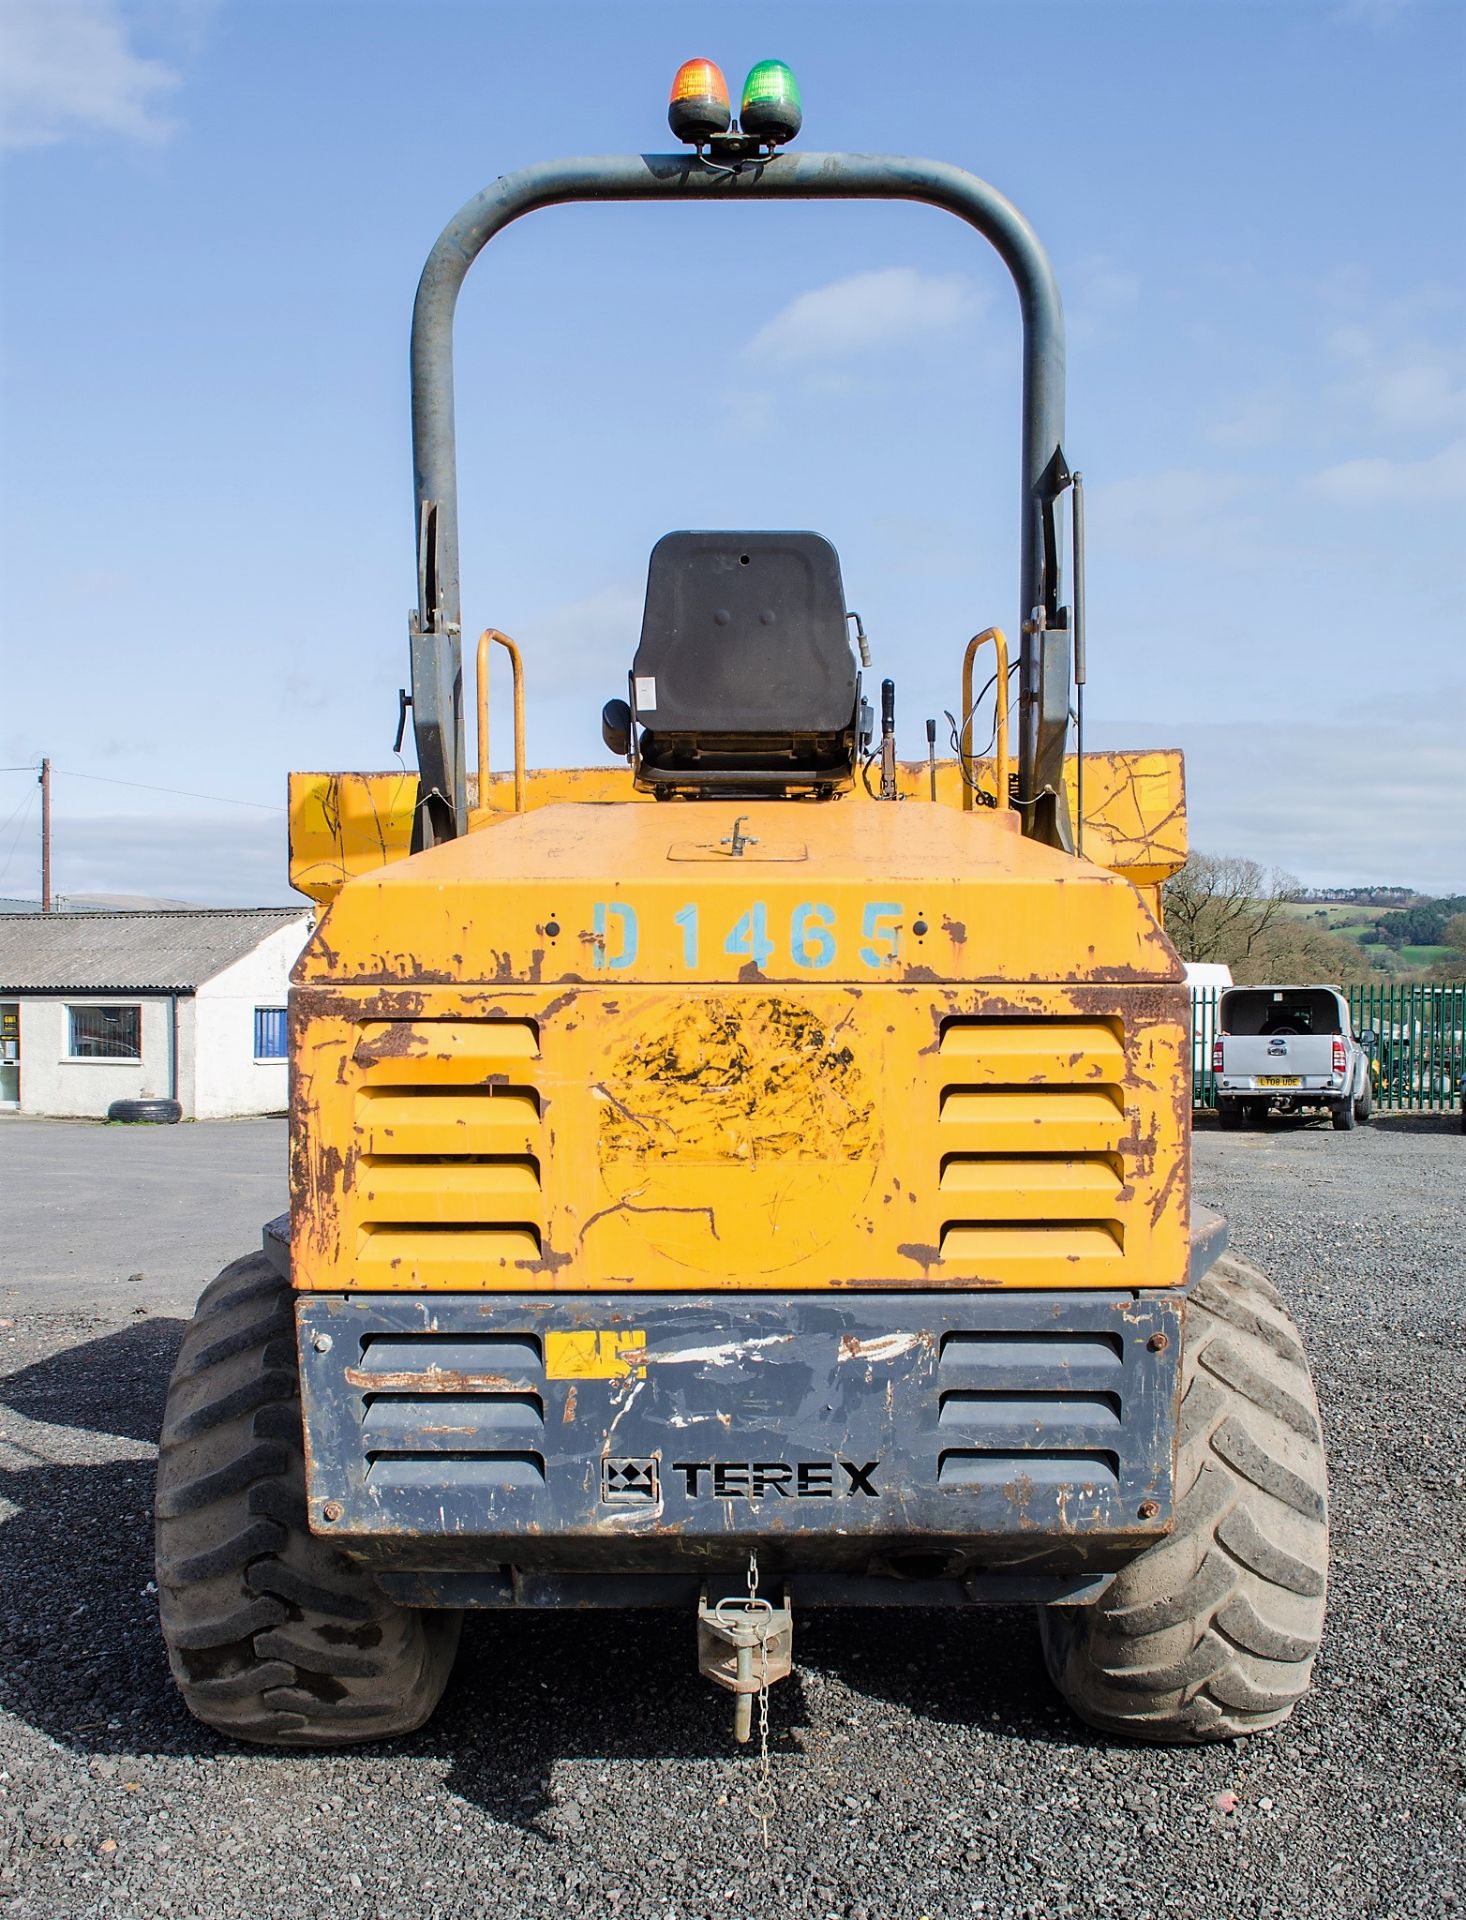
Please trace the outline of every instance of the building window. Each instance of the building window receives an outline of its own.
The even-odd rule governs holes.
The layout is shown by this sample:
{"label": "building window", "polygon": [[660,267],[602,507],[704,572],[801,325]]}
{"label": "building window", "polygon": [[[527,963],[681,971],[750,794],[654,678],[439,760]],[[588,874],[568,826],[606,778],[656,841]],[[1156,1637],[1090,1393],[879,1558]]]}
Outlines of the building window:
{"label": "building window", "polygon": [[256,1008],[254,1012],[254,1056],[257,1061],[283,1060],[287,1056],[286,1033],[286,1008]]}
{"label": "building window", "polygon": [[141,1008],[137,1005],[124,1006],[73,1006],[68,1008],[70,1044],[70,1058],[81,1059],[141,1060]]}

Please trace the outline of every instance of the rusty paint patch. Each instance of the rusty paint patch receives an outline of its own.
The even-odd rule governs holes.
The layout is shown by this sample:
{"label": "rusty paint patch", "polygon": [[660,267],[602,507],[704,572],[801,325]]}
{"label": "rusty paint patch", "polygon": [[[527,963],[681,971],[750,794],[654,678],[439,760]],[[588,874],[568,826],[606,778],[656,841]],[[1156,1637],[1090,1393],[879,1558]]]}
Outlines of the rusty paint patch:
{"label": "rusty paint patch", "polygon": [[347,1384],[364,1392],[409,1392],[428,1395],[458,1395],[478,1393],[524,1393],[534,1391],[537,1381],[529,1375],[517,1376],[435,1368],[413,1371],[379,1371],[349,1366],[343,1373]]}
{"label": "rusty paint patch", "polygon": [[710,995],[676,1002],[656,1026],[634,1034],[633,1043],[598,1086],[607,1095],[598,1128],[601,1164],[611,1161],[750,1164],[770,1160],[854,1161],[869,1156],[876,1137],[875,1105],[848,1045],[837,1046],[816,1011],[797,1001],[770,997],[745,1001]]}
{"label": "rusty paint patch", "polygon": [[903,1332],[862,1339],[852,1334],[842,1336],[839,1345],[839,1362],[864,1361],[872,1363],[891,1362],[906,1355],[919,1346],[932,1346],[932,1334],[919,1332]]}
{"label": "rusty paint patch", "polygon": [[940,1250],[937,1246],[921,1243],[912,1242],[898,1244],[896,1251],[905,1258],[921,1266],[925,1272],[934,1266],[942,1266],[943,1260]]}
{"label": "rusty paint patch", "polygon": [[404,1019],[382,1024],[379,1031],[364,1036],[359,1040],[352,1056],[357,1065],[365,1066],[392,1059],[401,1059],[426,1054],[429,1049],[429,1037],[424,1028]]}

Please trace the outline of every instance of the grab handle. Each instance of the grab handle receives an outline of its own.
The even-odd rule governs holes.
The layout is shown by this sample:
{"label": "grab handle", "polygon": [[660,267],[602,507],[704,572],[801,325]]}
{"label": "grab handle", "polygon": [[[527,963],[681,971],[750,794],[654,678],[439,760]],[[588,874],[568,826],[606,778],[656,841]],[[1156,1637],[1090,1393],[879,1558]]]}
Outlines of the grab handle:
{"label": "grab handle", "polygon": [[525,759],[523,674],[521,654],[514,641],[498,629],[488,628],[480,635],[477,651],[477,707],[478,803],[481,810],[487,808],[490,779],[488,672],[490,643],[498,643],[505,648],[510,658],[513,690],[514,757],[514,812],[525,812]]}
{"label": "grab handle", "polygon": [[1008,654],[1006,638],[1001,628],[991,627],[973,637],[968,643],[964,658],[962,688],[962,724],[959,748],[963,778],[963,811],[973,811],[976,798],[971,771],[973,715],[973,664],[978,651],[985,642],[992,641],[996,657],[995,693],[996,745],[996,805],[999,810],[1011,810],[1008,709]]}

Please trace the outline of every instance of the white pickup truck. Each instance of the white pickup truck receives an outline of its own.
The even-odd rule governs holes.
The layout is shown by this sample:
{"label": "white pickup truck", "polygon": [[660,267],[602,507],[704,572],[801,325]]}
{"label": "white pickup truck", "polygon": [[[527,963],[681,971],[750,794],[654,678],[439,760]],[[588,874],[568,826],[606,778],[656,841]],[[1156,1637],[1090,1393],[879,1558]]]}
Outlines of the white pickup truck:
{"label": "white pickup truck", "polygon": [[1271,1108],[1285,1113],[1313,1107],[1330,1111],[1335,1129],[1348,1130],[1369,1116],[1371,1104],[1370,1051],[1375,1036],[1367,1030],[1355,1037],[1345,996],[1335,987],[1247,986],[1229,988],[1220,996],[1213,1060],[1218,1117],[1223,1128],[1263,1124]]}

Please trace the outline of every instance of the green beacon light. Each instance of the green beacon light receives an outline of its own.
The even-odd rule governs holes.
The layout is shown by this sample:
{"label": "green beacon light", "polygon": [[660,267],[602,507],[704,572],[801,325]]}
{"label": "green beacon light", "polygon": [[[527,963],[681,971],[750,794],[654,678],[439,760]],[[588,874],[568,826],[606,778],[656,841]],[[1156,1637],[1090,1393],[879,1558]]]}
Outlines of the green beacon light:
{"label": "green beacon light", "polygon": [[776,146],[788,142],[798,134],[802,125],[802,108],[799,87],[790,67],[778,60],[763,60],[751,69],[744,84],[739,119],[740,132]]}

